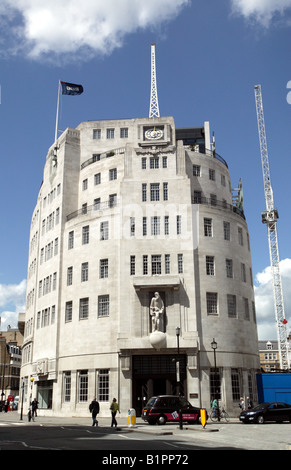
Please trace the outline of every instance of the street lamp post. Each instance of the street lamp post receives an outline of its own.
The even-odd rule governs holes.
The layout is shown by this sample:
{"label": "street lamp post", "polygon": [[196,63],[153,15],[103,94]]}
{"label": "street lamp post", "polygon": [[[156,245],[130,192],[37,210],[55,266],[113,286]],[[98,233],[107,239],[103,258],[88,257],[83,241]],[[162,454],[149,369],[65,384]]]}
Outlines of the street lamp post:
{"label": "street lamp post", "polygon": [[176,327],[176,331],[177,345],[178,355],[178,359],[176,362],[176,377],[178,388],[178,392],[180,396],[180,364],[179,357],[180,351],[179,344],[180,330],[181,332],[180,327]]}
{"label": "street lamp post", "polygon": [[218,399],[218,389],[217,372],[216,355],[217,343],[215,340],[215,338],[214,337],[212,343],[211,341],[211,346],[213,350],[214,356],[214,360],[215,376],[214,385],[215,393],[215,397],[217,401],[217,409],[218,421],[220,421],[220,417]]}

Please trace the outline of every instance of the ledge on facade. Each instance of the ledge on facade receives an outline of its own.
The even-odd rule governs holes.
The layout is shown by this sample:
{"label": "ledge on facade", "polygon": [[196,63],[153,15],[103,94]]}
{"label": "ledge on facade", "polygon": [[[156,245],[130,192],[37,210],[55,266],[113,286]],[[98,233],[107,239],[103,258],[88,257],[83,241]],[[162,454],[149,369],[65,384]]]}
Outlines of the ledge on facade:
{"label": "ledge on facade", "polygon": [[19,313],[18,316],[18,328],[21,334],[24,335],[25,325],[25,313]]}
{"label": "ledge on facade", "polygon": [[178,290],[180,286],[181,280],[179,276],[163,276],[158,275],[154,276],[149,276],[133,277],[133,285],[137,291],[138,290],[152,288],[158,289],[159,288],[171,288],[175,290]]}

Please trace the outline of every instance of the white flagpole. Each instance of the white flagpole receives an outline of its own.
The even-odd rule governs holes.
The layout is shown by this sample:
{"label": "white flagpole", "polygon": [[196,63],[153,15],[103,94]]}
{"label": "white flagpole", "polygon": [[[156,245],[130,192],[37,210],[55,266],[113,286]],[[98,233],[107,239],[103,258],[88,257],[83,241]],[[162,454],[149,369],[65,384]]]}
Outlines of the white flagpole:
{"label": "white flagpole", "polygon": [[60,95],[61,83],[59,79],[58,90],[57,104],[56,119],[55,131],[54,148],[54,160],[56,164],[57,158],[57,146],[58,130],[59,112],[59,107]]}
{"label": "white flagpole", "polygon": [[55,135],[55,143],[56,145],[58,131],[58,127],[59,111],[59,105],[60,95],[60,91],[61,85],[59,80],[58,90],[57,107],[56,118]]}

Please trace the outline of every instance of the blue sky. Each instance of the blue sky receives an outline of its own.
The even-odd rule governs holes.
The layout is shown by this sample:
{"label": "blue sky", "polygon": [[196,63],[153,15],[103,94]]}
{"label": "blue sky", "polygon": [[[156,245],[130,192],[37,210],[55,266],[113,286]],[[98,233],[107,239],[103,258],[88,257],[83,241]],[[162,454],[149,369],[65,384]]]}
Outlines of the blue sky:
{"label": "blue sky", "polygon": [[84,85],[84,93],[77,97],[63,97],[59,124],[59,128],[75,127],[82,121],[93,120],[148,117],[150,101],[150,43],[156,42],[157,76],[160,115],[174,116],[176,127],[201,126],[207,119],[216,137],[216,151],[228,162],[233,188],[242,177],[244,192],[245,212],[250,233],[259,335],[259,339],[276,339],[267,232],[261,221],[261,213],[265,207],[254,94],[254,85],[260,83],[262,88],[272,184],[276,206],[279,212],[278,233],[286,318],[291,323],[291,273],[289,192],[291,167],[290,160],[291,84],[290,40],[291,18],[291,0],[146,0],[83,0],[81,12],[79,0],[67,0],[65,10],[62,3],[55,0],[0,0],[0,129],[1,183],[0,280],[0,312],[3,330],[8,325],[17,326],[17,312],[24,311],[30,222],[40,186],[47,151],[54,140],[58,79]]}

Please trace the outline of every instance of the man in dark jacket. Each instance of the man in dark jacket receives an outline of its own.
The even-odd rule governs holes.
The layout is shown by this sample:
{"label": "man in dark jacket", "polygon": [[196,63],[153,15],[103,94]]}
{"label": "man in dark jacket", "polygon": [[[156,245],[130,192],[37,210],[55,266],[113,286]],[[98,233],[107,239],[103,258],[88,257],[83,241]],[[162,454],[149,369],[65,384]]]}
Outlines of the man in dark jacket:
{"label": "man in dark jacket", "polygon": [[92,425],[93,427],[94,425],[98,426],[98,422],[96,418],[98,413],[99,413],[99,404],[95,397],[89,406],[89,409],[92,415],[93,422]]}

